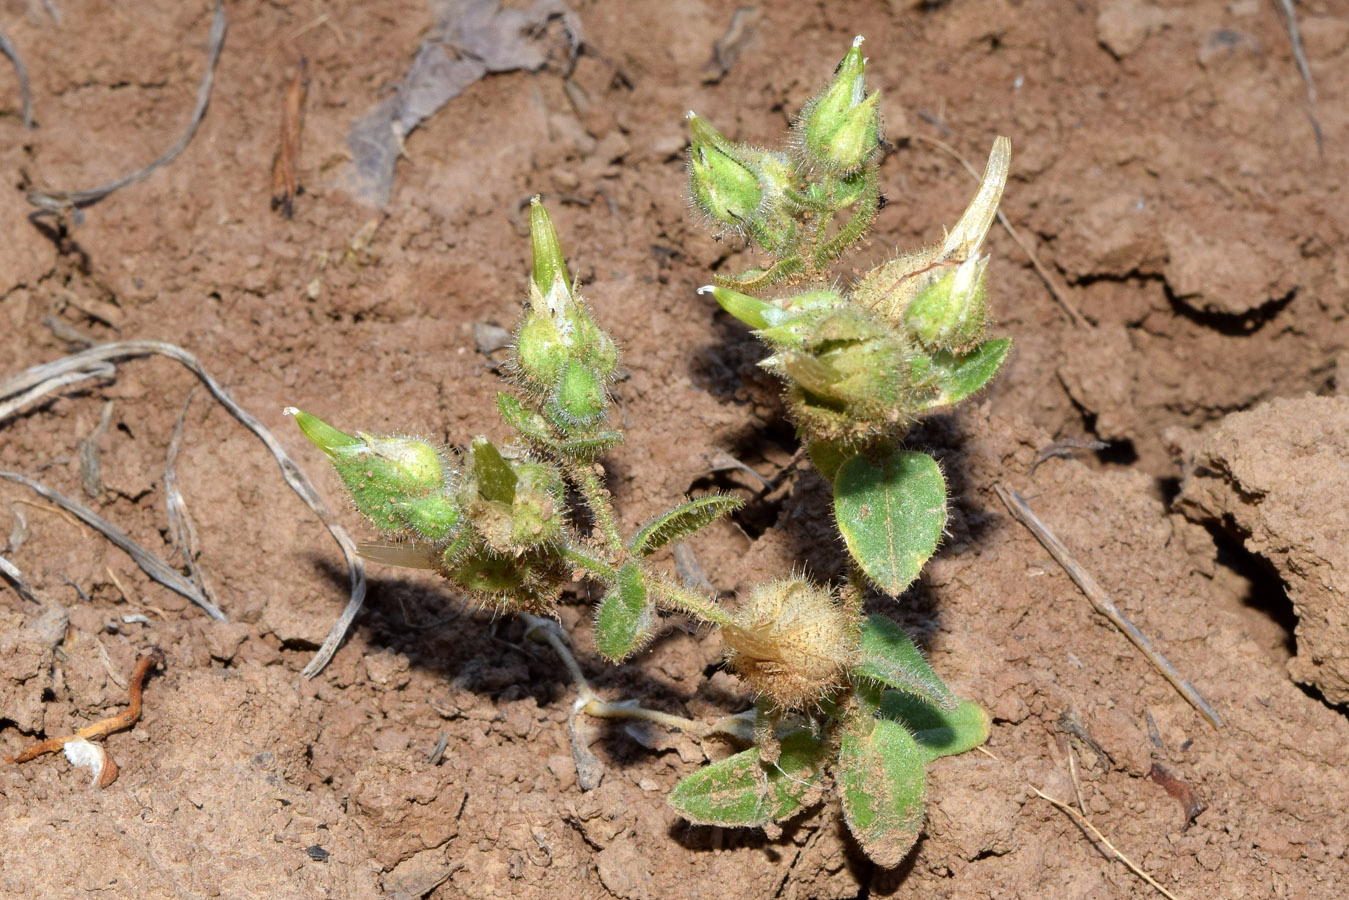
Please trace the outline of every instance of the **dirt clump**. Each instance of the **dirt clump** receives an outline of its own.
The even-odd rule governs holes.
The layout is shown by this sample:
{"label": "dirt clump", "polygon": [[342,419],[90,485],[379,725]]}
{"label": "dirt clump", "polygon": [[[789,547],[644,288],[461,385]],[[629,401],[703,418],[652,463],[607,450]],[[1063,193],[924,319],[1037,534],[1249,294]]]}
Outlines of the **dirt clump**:
{"label": "dirt clump", "polygon": [[1176,506],[1194,520],[1223,530],[1273,567],[1283,583],[1297,619],[1297,653],[1287,664],[1293,679],[1318,689],[1331,704],[1349,704],[1349,502],[1349,401],[1349,396],[1278,399],[1227,417],[1206,436],[1194,456]]}

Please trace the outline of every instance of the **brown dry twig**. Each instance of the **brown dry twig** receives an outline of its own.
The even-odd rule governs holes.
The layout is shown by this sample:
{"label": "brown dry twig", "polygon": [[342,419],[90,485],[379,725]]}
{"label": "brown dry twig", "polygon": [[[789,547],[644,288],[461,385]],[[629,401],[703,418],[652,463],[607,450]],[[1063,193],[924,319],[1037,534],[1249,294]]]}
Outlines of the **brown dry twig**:
{"label": "brown dry twig", "polygon": [[294,200],[300,190],[297,180],[297,169],[304,118],[304,103],[307,93],[307,60],[302,57],[285,92],[278,151],[273,163],[271,204],[273,210],[280,210],[285,219],[292,219],[294,211]]}
{"label": "brown dry twig", "polygon": [[1222,719],[1194,688],[1162,654],[1153,647],[1149,639],[1120,612],[1102,586],[1080,565],[1063,544],[1032,511],[1022,496],[996,483],[994,489],[1013,517],[1027,527],[1074,581],[1099,613],[1111,621],[1144,655],[1196,710],[1216,728],[1224,726]]}
{"label": "brown dry twig", "polygon": [[[1035,270],[1055,300],[1069,317],[1075,326],[1083,328],[1091,328],[1090,324],[1067,298],[1067,290],[1044,264],[1039,259],[1032,246],[1011,224],[1005,213],[1000,208],[997,212],[998,220],[1007,232],[1026,254]],[[913,139],[926,143],[939,149],[951,156],[978,182],[981,176],[970,164],[952,145],[937,139],[919,135],[912,135]]]}
{"label": "brown dry twig", "polygon": [[1110,854],[1169,900],[1179,899],[1155,880],[1145,871],[1115,847],[1087,818],[1069,805],[1044,793],[1032,785],[1028,785],[1035,794],[1069,816],[1080,827],[1089,832],[1094,839],[1109,850]]}
{"label": "brown dry twig", "polygon": [[[128,707],[121,712],[97,721],[76,731],[72,734],[42,741],[7,759],[8,763],[17,764],[26,762],[44,754],[63,750],[68,743],[106,737],[110,734],[130,728],[139,720],[142,710],[142,696],[144,683],[151,671],[165,663],[165,656],[160,648],[154,647],[145,655],[139,658],[130,680]],[[118,768],[110,755],[106,755],[97,783],[100,788],[109,786],[117,778]]]}

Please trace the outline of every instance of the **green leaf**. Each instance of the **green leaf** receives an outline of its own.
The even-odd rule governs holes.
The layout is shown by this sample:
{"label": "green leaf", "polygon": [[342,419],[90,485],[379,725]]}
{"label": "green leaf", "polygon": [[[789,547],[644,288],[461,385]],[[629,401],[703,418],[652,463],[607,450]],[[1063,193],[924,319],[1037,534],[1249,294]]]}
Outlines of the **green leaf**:
{"label": "green leaf", "polygon": [[620,662],[635,653],[651,636],[656,618],[641,571],[636,563],[628,562],[619,571],[616,581],[601,602],[596,613],[595,634],[596,647],[602,655],[614,662]]}
{"label": "green leaf", "polygon": [[822,440],[814,440],[807,443],[807,451],[812,463],[820,474],[827,480],[832,482],[835,478],[839,469],[851,456],[853,452],[837,442]]}
{"label": "green leaf", "polygon": [[924,453],[894,450],[876,460],[860,454],[844,461],[835,477],[835,511],[838,527],[853,558],[880,588],[896,596],[916,578],[924,564],[934,552],[946,523],[946,496],[944,479],[936,461]]}
{"label": "green leaf", "polygon": [[918,696],[927,702],[948,710],[956,709],[958,700],[928,663],[920,651],[900,626],[885,616],[872,615],[862,624],[859,660],[852,670],[856,676],[875,680]]}
{"label": "green leaf", "polygon": [[1012,342],[1011,338],[999,338],[983,342],[966,354],[956,356],[948,352],[941,352],[933,355],[933,369],[938,375],[938,394],[924,404],[924,408],[934,408],[952,405],[981,390],[996,374],[1008,355]]}
{"label": "green leaf", "polygon": [[901,723],[912,733],[928,762],[944,756],[956,755],[982,745],[989,736],[989,719],[987,713],[978,705],[968,700],[960,700],[957,706],[950,710],[939,709],[910,694],[898,691],[886,691],[880,705],[879,714],[886,719]]}
{"label": "green leaf", "polygon": [[818,781],[827,748],[809,730],[798,730],[781,739],[779,760],[774,766],[761,762],[759,747],[754,747],[702,768],[681,780],[669,795],[670,806],[694,824],[728,826],[760,826],[788,818],[799,810]]}
{"label": "green leaf", "polygon": [[649,555],[660,548],[694,533],[722,516],[739,508],[743,504],[740,499],[727,495],[713,494],[689,500],[657,517],[641,527],[629,543],[628,550],[631,554]]}
{"label": "green leaf", "polygon": [[488,500],[511,504],[514,500],[517,476],[495,446],[487,438],[479,437],[473,440],[471,447],[474,460],[474,469],[478,490],[482,497]]}
{"label": "green leaf", "polygon": [[876,719],[866,723],[873,726],[867,735],[852,729],[842,737],[838,766],[840,790],[845,820],[864,851],[879,866],[892,867],[901,863],[917,839],[924,817],[925,758],[919,745],[902,725],[886,719]]}

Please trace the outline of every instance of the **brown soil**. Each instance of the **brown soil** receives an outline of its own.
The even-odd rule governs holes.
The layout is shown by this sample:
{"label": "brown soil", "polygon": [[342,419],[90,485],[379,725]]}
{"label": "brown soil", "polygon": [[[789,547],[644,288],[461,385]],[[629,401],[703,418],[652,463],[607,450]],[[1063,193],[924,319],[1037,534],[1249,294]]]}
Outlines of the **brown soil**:
{"label": "brown soil", "polygon": [[[683,112],[694,107],[737,138],[772,141],[856,33],[865,34],[894,149],[881,169],[888,203],[855,267],[937,235],[960,211],[973,183],[952,158],[915,137],[945,139],[978,166],[996,133],[1012,136],[1015,162],[1004,208],[1089,322],[1074,326],[1005,232],[990,237],[997,329],[1016,338],[1014,360],[982,400],[917,428],[911,442],[941,456],[953,488],[951,535],[917,587],[880,607],[909,626],[954,687],[992,712],[990,749],[936,764],[924,838],[897,871],[874,869],[825,806],[774,834],[689,827],[664,804],[664,792],[704,759],[694,741],[584,721],[605,777],[593,791],[579,788],[566,721],[575,692],[546,646],[522,643],[521,625],[467,609],[445,586],[404,570],[372,567],[369,603],[331,666],[313,681],[299,675],[346,599],[342,559],[254,438],[199,392],[188,413],[179,477],[202,539],[202,563],[231,622],[222,625],[141,575],[123,554],[11,483],[0,487],[0,536],[24,517],[28,536],[5,554],[69,620],[0,590],[0,750],[7,754],[120,709],[137,651],[158,644],[168,665],[149,681],[141,723],[106,740],[122,776],[101,792],[57,756],[0,768],[0,895],[7,897],[710,897],[1156,897],[1029,787],[1072,799],[1071,762],[1091,821],[1178,898],[1349,896],[1349,728],[1345,700],[1344,409],[1276,401],[1346,390],[1349,216],[1342,186],[1349,115],[1349,13],[1331,0],[1296,5],[1317,100],[1310,107],[1277,4],[1257,1],[1052,3],[974,0],[768,5],[724,78],[703,80],[736,6],[694,0],[575,3],[588,43],[568,80],[558,67],[486,75],[408,136],[387,209],[366,207],[341,191],[348,129],[403,77],[431,20],[425,2],[234,3],[209,111],[194,141],[171,166],[89,208],[62,242],[30,223],[24,189],[100,184],[151,159],[180,134],[197,89],[210,15],[208,3],[56,4],[4,0],[0,23],[28,65],[38,128],[24,131],[12,69],[0,69],[0,356],[7,374],[70,352],[48,317],[97,339],[162,339],[188,348],[300,459],[333,502],[340,486],[280,410],[294,404],[353,428],[416,431],[456,443],[495,433],[493,363],[474,349],[473,323],[512,324],[527,279],[520,203],[542,191],[599,317],[623,341],[628,376],[616,389],[628,441],[605,462],[627,528],[693,488],[753,489],[737,475],[709,474],[708,454],[722,449],[772,477],[797,449],[754,341],[694,289],[744,252],[703,234],[684,201]],[[0,463],[77,497],[165,555],[165,446],[194,378],[171,361],[146,359],[1,423]],[[735,591],[803,564],[825,578],[841,565],[821,480],[807,469],[692,546],[716,586]],[[580,588],[561,617],[600,693],[702,718],[744,709],[746,690],[722,671],[716,638],[673,629],[636,663],[611,669],[592,653],[586,598]],[[991,492],[997,481],[1019,492],[1227,721],[1212,729],[1091,606]],[[293,221],[268,208],[285,85],[304,56],[310,82]],[[79,448],[111,401],[95,498],[83,494]],[[1110,449],[1031,464],[1060,437],[1099,437]],[[1150,773],[1159,762],[1206,806],[1194,821]]]}

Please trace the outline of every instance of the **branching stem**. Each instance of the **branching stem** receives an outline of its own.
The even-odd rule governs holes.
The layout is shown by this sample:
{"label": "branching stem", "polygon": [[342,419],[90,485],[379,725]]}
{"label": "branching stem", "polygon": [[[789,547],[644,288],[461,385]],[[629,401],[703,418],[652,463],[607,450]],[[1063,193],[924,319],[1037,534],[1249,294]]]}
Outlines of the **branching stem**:
{"label": "branching stem", "polygon": [[593,464],[577,463],[568,463],[567,472],[581,493],[591,511],[598,529],[612,553],[617,557],[624,552],[624,543],[618,528],[609,493],[602,483]]}

